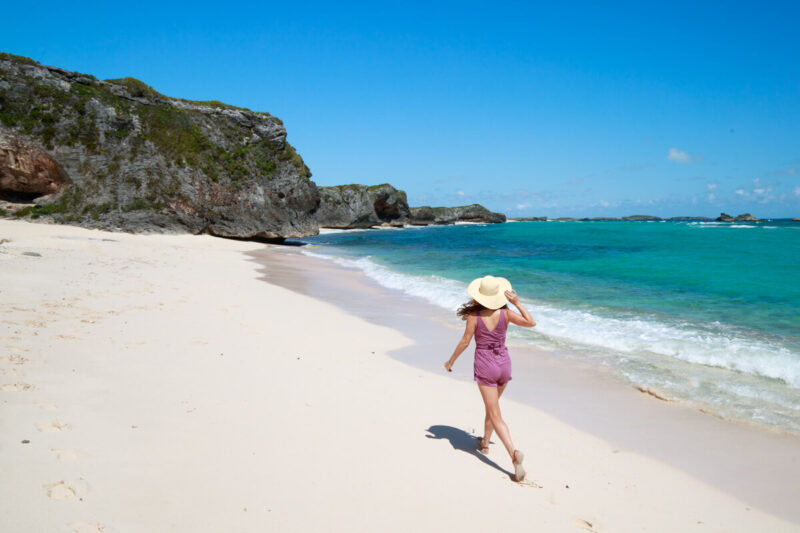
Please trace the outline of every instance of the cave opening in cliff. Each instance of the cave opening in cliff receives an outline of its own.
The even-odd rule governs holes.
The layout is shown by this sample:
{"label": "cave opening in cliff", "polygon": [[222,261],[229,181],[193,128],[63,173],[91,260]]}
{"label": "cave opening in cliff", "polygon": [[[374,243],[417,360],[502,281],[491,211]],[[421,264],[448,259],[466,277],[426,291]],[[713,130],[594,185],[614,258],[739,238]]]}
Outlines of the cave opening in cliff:
{"label": "cave opening in cliff", "polygon": [[396,203],[389,203],[389,194],[384,194],[376,198],[373,205],[375,212],[379,219],[386,222],[396,219],[400,216],[400,212]]}
{"label": "cave opening in cliff", "polygon": [[34,193],[30,192],[24,192],[5,190],[0,189],[0,200],[3,201],[13,203],[33,203],[38,198],[44,196],[44,194],[38,192]]}

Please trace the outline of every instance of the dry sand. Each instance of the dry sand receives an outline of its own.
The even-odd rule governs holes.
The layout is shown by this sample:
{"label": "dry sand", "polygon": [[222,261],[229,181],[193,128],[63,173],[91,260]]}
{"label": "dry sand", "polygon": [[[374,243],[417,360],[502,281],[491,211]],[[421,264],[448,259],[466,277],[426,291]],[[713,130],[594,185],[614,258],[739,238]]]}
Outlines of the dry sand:
{"label": "dry sand", "polygon": [[349,314],[333,305],[260,280],[259,266],[247,256],[265,245],[195,236],[139,236],[0,220],[0,278],[0,530],[12,532],[65,531],[398,531],[403,530],[522,531],[800,531],[800,527],[745,503],[687,473],[641,455],[615,449],[611,444],[530,406],[504,399],[502,406],[516,442],[526,452],[529,481],[519,485],[510,480],[510,461],[498,442],[487,458],[475,453],[472,433],[481,432],[481,402],[473,384],[440,374],[423,371],[387,356],[413,342],[404,334]]}

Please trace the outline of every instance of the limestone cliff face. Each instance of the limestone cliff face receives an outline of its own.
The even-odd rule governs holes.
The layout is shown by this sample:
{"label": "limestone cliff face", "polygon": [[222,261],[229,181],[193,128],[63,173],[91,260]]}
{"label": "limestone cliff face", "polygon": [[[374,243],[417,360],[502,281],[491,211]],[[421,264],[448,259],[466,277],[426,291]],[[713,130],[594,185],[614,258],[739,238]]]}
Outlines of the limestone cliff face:
{"label": "limestone cliff face", "polygon": [[424,206],[411,208],[411,213],[410,224],[417,225],[450,224],[457,222],[490,223],[501,223],[506,221],[505,214],[492,212],[478,204],[473,204],[468,206],[446,207],[434,207]]}
{"label": "limestone cliff face", "polygon": [[286,140],[286,131],[279,118],[215,102],[192,102],[164,96],[135,79],[98,81],[94,77],[39,64],[29,59],[0,53],[0,199],[13,201],[45,195],[26,213],[32,217],[101,228],[141,231],[205,232],[221,236],[278,238],[314,235],[318,230],[315,214],[319,203],[319,194],[304,161]]}
{"label": "limestone cliff face", "polygon": [[317,221],[321,227],[348,229],[359,228],[365,228],[378,225],[394,225],[401,226],[409,220],[410,212],[405,192],[386,184],[371,186],[352,184],[319,188],[321,201],[316,216]]}

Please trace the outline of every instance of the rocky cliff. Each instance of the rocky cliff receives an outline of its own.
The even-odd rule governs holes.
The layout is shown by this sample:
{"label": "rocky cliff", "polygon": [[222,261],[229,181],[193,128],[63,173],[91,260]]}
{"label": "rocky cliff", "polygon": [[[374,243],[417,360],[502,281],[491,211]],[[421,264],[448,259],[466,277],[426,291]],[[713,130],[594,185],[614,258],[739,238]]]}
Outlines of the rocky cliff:
{"label": "rocky cliff", "polygon": [[317,221],[321,227],[349,229],[386,225],[390,226],[417,225],[450,224],[458,222],[497,223],[506,221],[505,215],[492,212],[478,204],[455,207],[408,207],[406,193],[387,184],[372,186],[352,184],[319,188],[321,200],[317,215]]}
{"label": "rocky cliff", "polygon": [[15,210],[15,215],[125,231],[156,231],[205,232],[220,236],[278,238],[312,235],[318,231],[315,215],[320,195],[303,160],[286,140],[286,129],[277,117],[216,102],[193,102],[165,96],[133,78],[100,81],[89,75],[44,66],[26,58],[0,53],[0,201],[33,202],[37,205]]}
{"label": "rocky cliff", "polygon": [[358,228],[366,228],[378,225],[386,225],[401,226],[408,221],[410,213],[405,192],[397,189],[388,184],[370,186],[355,184],[328,187],[319,187],[320,197],[320,205],[315,217],[321,227],[349,229]]}
{"label": "rocky cliff", "polygon": [[468,206],[446,207],[436,207],[424,206],[411,208],[410,224],[416,225],[450,224],[458,222],[489,223],[501,223],[506,221],[505,214],[492,212],[478,204],[473,204]]}

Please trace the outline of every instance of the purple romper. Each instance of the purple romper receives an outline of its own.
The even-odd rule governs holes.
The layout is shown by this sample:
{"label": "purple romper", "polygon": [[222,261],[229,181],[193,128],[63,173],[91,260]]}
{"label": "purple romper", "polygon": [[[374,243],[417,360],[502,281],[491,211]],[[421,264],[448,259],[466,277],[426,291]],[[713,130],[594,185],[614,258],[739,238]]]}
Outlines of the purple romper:
{"label": "purple romper", "polygon": [[478,313],[475,335],[476,345],[474,363],[474,378],[480,385],[495,386],[502,386],[511,380],[511,361],[505,343],[507,327],[506,313],[505,309],[501,309],[501,316],[494,330],[489,330]]}

